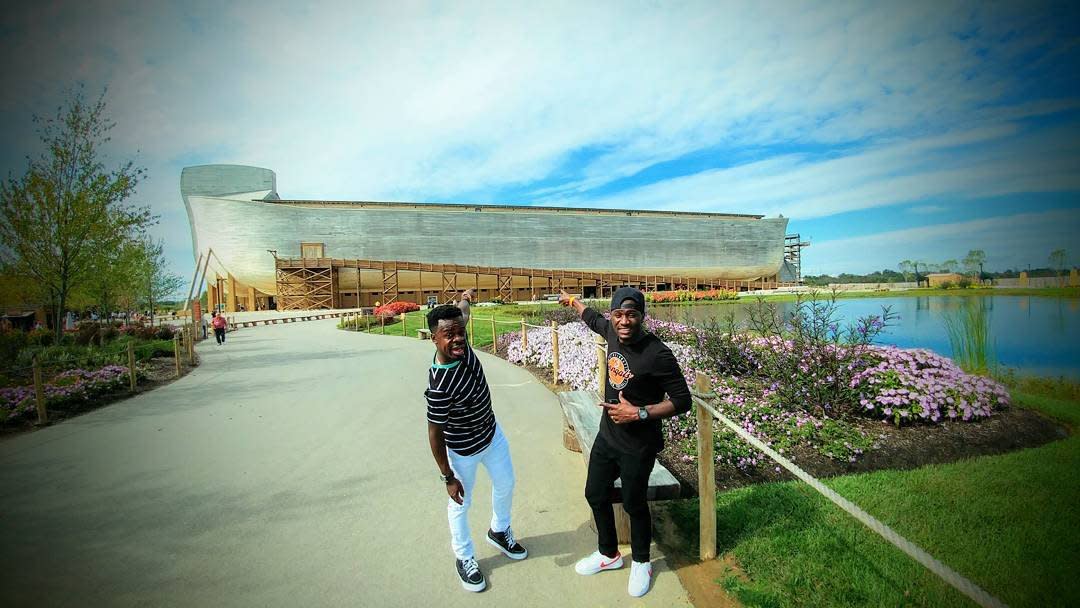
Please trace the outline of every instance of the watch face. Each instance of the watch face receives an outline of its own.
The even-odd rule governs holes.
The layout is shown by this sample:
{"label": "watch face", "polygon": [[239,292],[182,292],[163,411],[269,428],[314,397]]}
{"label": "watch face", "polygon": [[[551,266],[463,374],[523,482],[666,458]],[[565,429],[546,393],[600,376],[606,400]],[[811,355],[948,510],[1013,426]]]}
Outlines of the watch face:
{"label": "watch face", "polygon": [[638,414],[639,418],[642,419],[646,419],[648,416],[648,412],[646,408],[640,408]]}

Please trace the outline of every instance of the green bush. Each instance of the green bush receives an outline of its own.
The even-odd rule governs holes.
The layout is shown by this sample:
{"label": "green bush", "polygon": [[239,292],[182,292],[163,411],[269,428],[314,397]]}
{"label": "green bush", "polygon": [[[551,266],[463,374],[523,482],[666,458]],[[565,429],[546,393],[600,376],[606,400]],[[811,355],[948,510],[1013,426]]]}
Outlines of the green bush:
{"label": "green bush", "polygon": [[940,284],[940,288],[945,290],[950,289],[953,287],[953,283],[950,281],[945,281]]}
{"label": "green bush", "polygon": [[154,335],[157,339],[162,340],[169,340],[173,339],[174,335],[174,330],[171,326],[165,325],[161,325],[157,330]]}
{"label": "green bush", "polygon": [[0,331],[0,366],[9,367],[14,364],[19,352],[27,345],[27,335],[21,331],[17,330]]}
{"label": "green bush", "polygon": [[35,346],[49,346],[55,343],[55,336],[53,332],[45,328],[40,328],[31,331],[26,335],[27,339],[26,341],[28,345]]}
{"label": "green bush", "polygon": [[78,324],[75,336],[75,345],[86,346],[97,343],[100,346],[103,342],[103,328],[98,322],[86,322]]}
{"label": "green bush", "polygon": [[958,280],[958,287],[964,289],[968,288],[972,286],[972,279],[965,277]]}

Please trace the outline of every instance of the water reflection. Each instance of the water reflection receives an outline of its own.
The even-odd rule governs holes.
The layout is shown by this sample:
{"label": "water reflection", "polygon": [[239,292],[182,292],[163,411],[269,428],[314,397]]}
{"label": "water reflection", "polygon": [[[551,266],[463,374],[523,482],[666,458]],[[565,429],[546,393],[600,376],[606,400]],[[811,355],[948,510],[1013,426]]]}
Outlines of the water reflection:
{"label": "water reflection", "polygon": [[[838,304],[838,314],[845,322],[873,314],[879,316],[884,305],[900,316],[891,327],[879,337],[878,343],[894,344],[906,348],[927,348],[951,357],[951,350],[943,320],[946,312],[958,310],[964,304],[981,306],[989,316],[990,342],[994,345],[996,360],[1002,365],[1041,375],[1064,375],[1080,379],[1080,300],[1075,299],[1020,296],[923,296],[919,297],[892,297],[840,300]],[[653,306],[649,313],[656,318],[698,324],[710,321],[722,322],[727,315],[734,314],[736,321],[745,326],[749,301],[677,306]],[[777,309],[782,314],[790,313],[795,303],[776,303]]]}

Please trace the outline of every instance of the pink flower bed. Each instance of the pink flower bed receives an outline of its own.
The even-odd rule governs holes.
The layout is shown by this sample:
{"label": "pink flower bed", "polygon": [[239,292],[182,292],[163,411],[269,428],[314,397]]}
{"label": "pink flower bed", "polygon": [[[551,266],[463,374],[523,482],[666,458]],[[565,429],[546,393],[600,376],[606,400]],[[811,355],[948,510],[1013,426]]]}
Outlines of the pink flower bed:
{"label": "pink flower bed", "polygon": [[[78,369],[62,372],[42,386],[47,407],[63,409],[87,400],[95,396],[124,386],[128,379],[128,368],[123,366],[111,365],[93,371]],[[33,385],[0,389],[0,415],[3,421],[11,422],[36,416],[35,392]]]}

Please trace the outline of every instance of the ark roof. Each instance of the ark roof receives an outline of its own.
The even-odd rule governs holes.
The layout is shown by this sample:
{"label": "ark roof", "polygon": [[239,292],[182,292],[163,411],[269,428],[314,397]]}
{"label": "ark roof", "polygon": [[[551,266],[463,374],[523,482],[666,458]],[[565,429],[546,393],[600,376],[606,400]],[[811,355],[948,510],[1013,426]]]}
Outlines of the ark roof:
{"label": "ark roof", "polygon": [[751,220],[763,219],[764,215],[746,214],[643,210],[540,206],[455,203],[429,203],[407,202],[316,200],[270,200],[256,199],[260,202],[283,205],[319,207],[348,207],[372,209],[403,210],[431,210],[461,212],[489,212],[504,213],[522,211],[537,213],[573,215],[577,214],[586,215],[654,216],[663,217]]}

